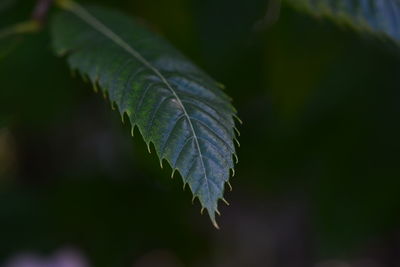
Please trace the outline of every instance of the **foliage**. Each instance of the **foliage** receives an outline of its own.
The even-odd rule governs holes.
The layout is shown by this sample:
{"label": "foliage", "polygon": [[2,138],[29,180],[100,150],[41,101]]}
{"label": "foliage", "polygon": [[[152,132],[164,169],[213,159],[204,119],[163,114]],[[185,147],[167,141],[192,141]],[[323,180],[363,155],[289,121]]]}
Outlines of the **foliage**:
{"label": "foliage", "polygon": [[70,11],[57,15],[52,23],[55,51],[60,55],[68,55],[68,61],[71,69],[87,75],[95,88],[99,87],[102,91],[118,109],[122,117],[126,114],[130,120],[133,129],[137,125],[150,150],[150,141],[154,144],[162,167],[162,160],[166,159],[172,167],[173,171],[177,170],[182,176],[184,184],[188,183],[194,195],[193,200],[198,197],[203,207],[207,209],[211,219],[216,227],[215,214],[218,210],[217,203],[219,199],[223,198],[224,184],[228,181],[230,169],[234,168],[232,155],[236,155],[233,141],[235,137],[233,116],[236,110],[230,105],[230,99],[222,92],[217,83],[188,61],[165,41],[145,30],[124,15],[99,8],[90,8],[88,11],[74,3],[67,3],[66,8]]}
{"label": "foliage", "polygon": [[400,42],[400,1],[396,0],[383,1],[379,0],[295,0],[285,0],[286,2],[300,10],[308,13],[317,17],[326,17],[340,24],[346,25],[357,30],[369,32],[380,36],[384,36],[396,42]]}
{"label": "foliage", "polygon": [[[280,13],[275,1],[251,0],[245,4],[228,0],[161,0],[149,1],[97,0],[96,5],[81,7],[69,1],[58,0],[49,12],[48,21],[42,19],[38,28],[22,27],[34,8],[34,2],[5,0],[8,4],[0,6],[0,31],[8,33],[0,39],[0,130],[0,231],[0,262],[19,251],[34,250],[45,257],[68,244],[76,245],[96,266],[127,265],[143,266],[142,260],[158,258],[160,248],[183,266],[242,266],[252,262],[254,266],[323,266],[325,259],[340,259],[339,264],[357,266],[365,259],[378,266],[398,266],[389,256],[398,239],[400,187],[398,157],[400,152],[399,97],[399,62],[397,45],[389,46],[380,41],[390,39],[398,43],[398,1],[282,1]],[[227,159],[208,169],[223,186],[233,165],[236,111],[226,95],[230,95],[245,124],[241,129],[240,165],[235,166],[235,190],[225,196],[233,205],[218,208],[224,215],[219,220],[223,230],[214,232],[187,200],[194,194],[182,190],[180,179],[170,180],[171,168],[158,168],[156,158],[178,172],[187,164],[173,162],[178,146],[170,143],[169,154],[161,154],[161,147],[171,127],[176,127],[173,142],[183,146],[183,138],[205,137],[217,143],[218,150],[200,142],[214,158],[222,152]],[[208,205],[213,220],[218,198],[223,197],[221,188],[210,202],[203,194],[198,194],[203,207]],[[195,141],[183,158],[201,159]],[[92,87],[105,96],[118,112],[110,112],[103,98],[93,96]],[[174,123],[172,117],[185,115],[182,108],[201,123],[183,116],[180,123]],[[145,142],[128,134],[136,124]],[[136,111],[139,93],[146,93],[141,110]],[[192,82],[171,85],[171,69],[175,78]],[[224,91],[210,76],[227,85]],[[206,126],[221,134],[217,137],[206,130]],[[70,77],[82,75],[86,84]],[[156,152],[149,156],[146,146]],[[130,123],[120,124],[120,117]],[[126,16],[112,9],[123,10]],[[183,175],[184,183],[191,177]],[[28,20],[27,26],[37,21]]]}

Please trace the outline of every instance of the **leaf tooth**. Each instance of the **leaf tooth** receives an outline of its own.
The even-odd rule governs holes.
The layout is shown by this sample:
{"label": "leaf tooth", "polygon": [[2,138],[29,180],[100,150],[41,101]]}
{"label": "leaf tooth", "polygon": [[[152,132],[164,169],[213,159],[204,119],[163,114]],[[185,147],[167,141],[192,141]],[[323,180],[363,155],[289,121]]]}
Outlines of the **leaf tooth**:
{"label": "leaf tooth", "polygon": [[203,214],[205,209],[206,208],[202,207],[200,212],[201,214],[202,216]]}
{"label": "leaf tooth", "polygon": [[222,197],[221,199],[228,207],[230,204],[226,199]]}
{"label": "leaf tooth", "polygon": [[235,171],[234,168],[229,169],[232,171],[232,177],[236,176],[235,175]]}
{"label": "leaf tooth", "polygon": [[[171,179],[175,178],[174,177],[174,175],[176,170],[175,167],[172,171],[171,175]],[[185,185],[184,184],[184,186],[185,186]]]}
{"label": "leaf tooth", "polygon": [[235,114],[233,114],[233,117],[241,124],[243,124],[243,121]]}
{"label": "leaf tooth", "polygon": [[111,109],[114,110],[116,110],[116,105],[115,101],[112,101],[110,100]]}
{"label": "leaf tooth", "polygon": [[226,88],[226,87],[223,83],[217,82],[217,86],[221,88],[223,90],[227,89]]}
{"label": "leaf tooth", "polygon": [[95,93],[98,93],[99,90],[96,82],[92,82],[91,85],[92,83],[92,88]]}
{"label": "leaf tooth", "polygon": [[194,204],[195,199],[199,196],[196,195],[193,195],[192,200],[192,204]]}
{"label": "leaf tooth", "polygon": [[218,215],[219,216],[221,216],[221,214],[217,208],[215,211]]}
{"label": "leaf tooth", "polygon": [[124,111],[124,115],[125,113],[129,119],[131,116],[131,111],[129,109],[125,109]]}
{"label": "leaf tooth", "polygon": [[238,137],[239,135],[239,138],[241,134],[240,133],[240,132],[236,126],[233,127]]}
{"label": "leaf tooth", "polygon": [[162,164],[163,159],[161,157],[160,160],[159,159],[160,162],[160,166],[162,170],[163,168],[163,162]]}
{"label": "leaf tooth", "polygon": [[125,124],[125,116],[126,112],[122,111],[123,112],[120,112],[122,123]]}
{"label": "leaf tooth", "polygon": [[183,184],[183,190],[184,192],[187,184],[185,181]]}
{"label": "leaf tooth", "polygon": [[237,154],[235,153],[233,153],[233,155],[235,159],[235,163],[238,164],[239,160]]}
{"label": "leaf tooth", "polygon": [[145,143],[147,144],[147,148],[149,153],[151,154],[150,142]]}
{"label": "leaf tooth", "polygon": [[108,99],[108,91],[106,90],[102,90],[103,96],[104,99]]}
{"label": "leaf tooth", "polygon": [[240,143],[236,137],[232,138],[234,139],[238,146],[239,147],[240,147]]}
{"label": "leaf tooth", "polygon": [[231,192],[233,189],[233,188],[229,181],[226,182],[228,185]]}

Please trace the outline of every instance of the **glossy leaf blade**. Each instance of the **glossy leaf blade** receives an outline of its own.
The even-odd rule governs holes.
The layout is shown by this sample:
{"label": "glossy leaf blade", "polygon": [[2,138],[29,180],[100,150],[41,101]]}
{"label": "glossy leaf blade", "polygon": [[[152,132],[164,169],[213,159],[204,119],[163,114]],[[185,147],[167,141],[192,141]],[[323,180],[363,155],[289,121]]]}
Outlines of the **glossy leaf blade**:
{"label": "glossy leaf blade", "polygon": [[67,10],[56,15],[52,22],[52,30],[55,52],[60,55],[66,55],[71,69],[79,71],[83,75],[88,77],[95,87],[100,89],[118,109],[121,115],[127,114],[133,127],[137,126],[147,144],[153,143],[160,160],[164,159],[181,174],[184,183],[189,185],[193,193],[194,197],[198,197],[202,205],[208,212],[215,227],[215,214],[218,210],[218,200],[223,198],[224,187],[229,178],[230,170],[234,168],[233,159],[235,152],[234,142],[235,137],[234,122],[235,110],[230,102],[230,98],[219,88],[217,83],[191,63],[167,42],[139,25],[129,18],[117,12],[98,7],[84,8],[72,2],[65,1],[63,6]]}

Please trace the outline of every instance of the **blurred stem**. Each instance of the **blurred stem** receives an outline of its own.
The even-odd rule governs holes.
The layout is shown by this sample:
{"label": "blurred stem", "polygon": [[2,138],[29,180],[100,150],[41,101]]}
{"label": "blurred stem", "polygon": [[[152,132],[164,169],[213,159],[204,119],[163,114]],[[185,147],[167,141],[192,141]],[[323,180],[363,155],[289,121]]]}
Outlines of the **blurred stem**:
{"label": "blurred stem", "polygon": [[10,36],[18,34],[29,33],[33,33],[39,31],[40,27],[40,24],[36,21],[32,20],[30,21],[22,22],[8,27],[1,30],[0,31],[0,39]]}
{"label": "blurred stem", "polygon": [[38,0],[33,12],[32,13],[32,19],[28,21],[22,22],[15,24],[3,29],[0,29],[0,39],[17,34],[32,33],[38,32],[46,20],[48,13],[53,2],[53,0]]}
{"label": "blurred stem", "polygon": [[73,0],[55,0],[56,4],[61,8],[68,10],[72,8],[75,4]]}
{"label": "blurred stem", "polygon": [[52,0],[38,0],[36,5],[32,14],[32,18],[33,20],[38,22],[40,24],[38,25],[43,25],[45,22],[47,18],[48,13],[54,1]]}

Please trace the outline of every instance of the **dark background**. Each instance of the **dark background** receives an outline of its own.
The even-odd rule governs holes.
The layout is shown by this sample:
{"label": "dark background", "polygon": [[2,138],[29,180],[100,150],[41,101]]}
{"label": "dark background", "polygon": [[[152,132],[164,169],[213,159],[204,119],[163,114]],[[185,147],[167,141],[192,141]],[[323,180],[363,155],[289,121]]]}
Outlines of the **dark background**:
{"label": "dark background", "polygon": [[[138,132],[131,138],[129,125],[122,125],[120,117],[103,98],[77,77],[73,78],[63,59],[57,58],[52,53],[48,28],[36,35],[18,36],[6,41],[0,41],[0,131],[0,267],[28,252],[46,260],[64,251],[76,251],[92,266],[115,266],[274,267],[400,267],[400,187],[400,123],[400,60],[398,48],[387,40],[357,33],[324,20],[319,20],[297,12],[283,4],[278,21],[274,23],[267,1],[255,0],[240,1],[224,0],[129,0],[90,1],[118,9],[137,17],[141,23],[162,35],[218,81],[226,85],[226,92],[231,96],[242,120],[239,154],[236,176],[232,179],[233,191],[224,193],[231,206],[220,203],[222,216],[218,218],[221,230],[214,229],[206,216],[200,216],[200,203],[191,204],[191,192],[187,189],[183,192],[181,177],[170,178],[171,169],[161,170],[155,154],[149,154]],[[29,17],[35,1],[19,0],[6,11],[0,10],[0,28]]]}

